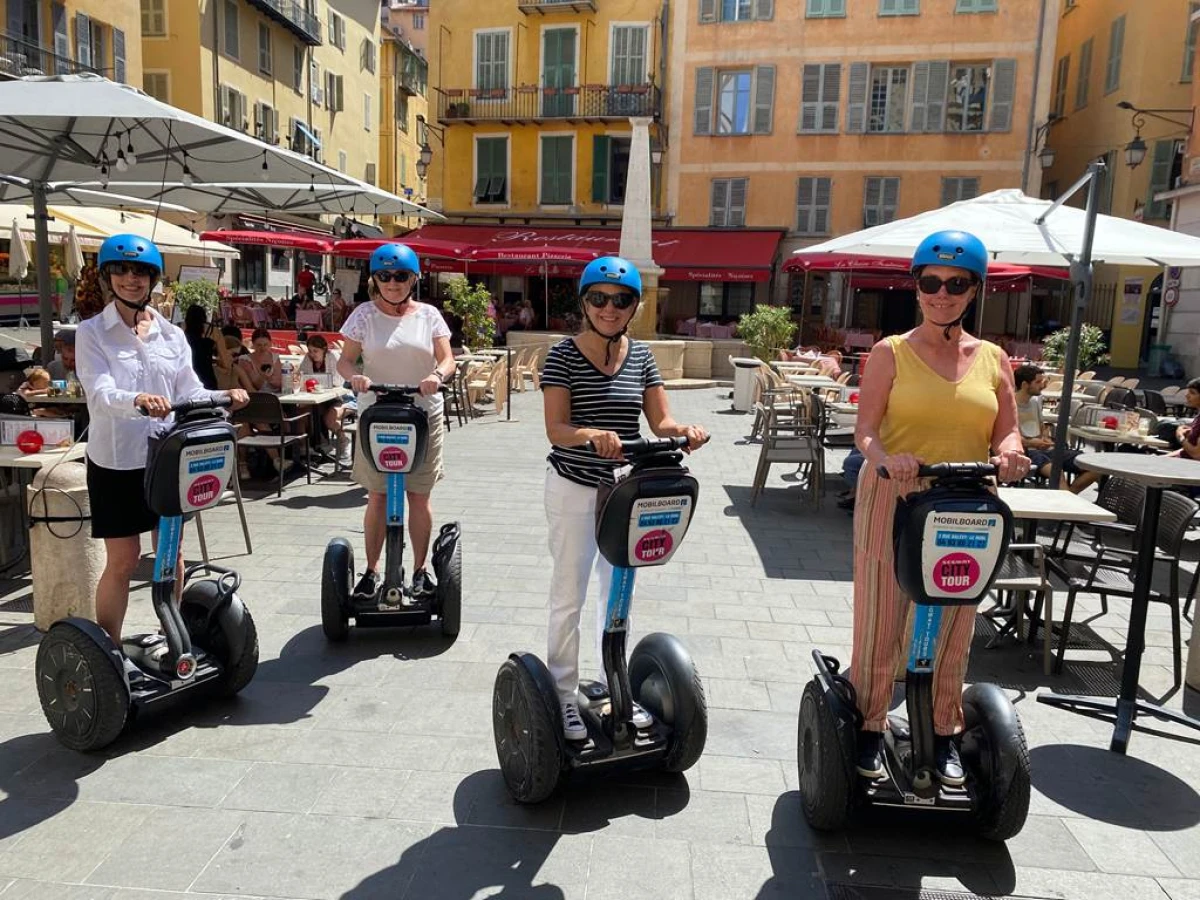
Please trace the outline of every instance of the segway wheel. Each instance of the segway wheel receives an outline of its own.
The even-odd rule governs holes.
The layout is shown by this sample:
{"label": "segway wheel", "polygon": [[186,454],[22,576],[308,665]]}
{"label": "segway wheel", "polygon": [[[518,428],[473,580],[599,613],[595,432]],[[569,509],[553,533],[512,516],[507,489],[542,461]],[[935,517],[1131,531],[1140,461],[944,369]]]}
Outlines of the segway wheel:
{"label": "segway wheel", "polygon": [[816,830],[833,831],[844,829],[852,812],[852,788],[836,721],[823,690],[817,682],[811,680],[803,690],[798,725],[797,754],[798,773],[803,812],[809,825]]}
{"label": "segway wheel", "polygon": [[462,581],[462,553],[458,523],[444,525],[434,549],[433,557],[439,605],[439,615],[442,634],[448,637],[458,637],[461,625]]}
{"label": "segway wheel", "polygon": [[629,681],[634,700],[671,728],[672,732],[663,766],[668,772],[682,772],[693,766],[702,754],[707,739],[707,708],[703,685],[694,662],[681,642],[671,634],[653,633],[640,640],[629,659]]}
{"label": "segway wheel", "polygon": [[52,626],[40,643],[35,664],[39,698],[45,716],[56,737],[64,746],[77,751],[94,751],[111,744],[124,729],[129,712],[127,688],[109,656],[92,638],[70,624],[59,623]]}
{"label": "segway wheel", "polygon": [[323,567],[321,601],[322,628],[327,640],[334,643],[345,641],[349,632],[347,611],[350,607],[350,601],[354,571],[353,549],[345,539],[336,538],[328,544],[325,554]]}
{"label": "segway wheel", "polygon": [[[510,658],[500,667],[494,684],[493,699],[493,721],[494,737],[500,769],[507,788],[517,803],[536,804],[550,797],[560,782],[564,766],[563,752],[558,736],[561,732],[559,716],[554,715],[534,676],[523,662]],[[544,665],[534,658],[526,657],[526,661],[536,662],[544,671]],[[549,674],[546,670],[545,679],[549,685]]]}
{"label": "segway wheel", "polygon": [[240,693],[252,680],[256,672],[259,660],[259,645],[256,627],[248,608],[242,607],[241,627],[243,634],[243,652],[235,663],[230,662],[231,655],[224,636],[219,627],[214,625],[214,635],[209,639],[224,667],[220,683],[220,692],[223,696],[230,697]]}
{"label": "segway wheel", "polygon": [[1022,725],[1009,698],[993,684],[976,684],[962,694],[965,726],[962,745],[962,758],[968,769],[968,789],[975,803],[975,831],[986,840],[1005,841],[1021,832],[1027,818],[1031,791],[1031,774],[1029,753]]}

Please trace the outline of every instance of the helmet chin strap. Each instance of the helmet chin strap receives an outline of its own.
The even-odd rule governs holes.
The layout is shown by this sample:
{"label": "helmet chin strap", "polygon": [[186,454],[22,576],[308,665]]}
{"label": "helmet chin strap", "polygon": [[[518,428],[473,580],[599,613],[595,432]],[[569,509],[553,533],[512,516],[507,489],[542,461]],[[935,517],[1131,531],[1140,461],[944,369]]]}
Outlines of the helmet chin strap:
{"label": "helmet chin strap", "polygon": [[407,295],[402,300],[393,302],[385,297],[382,291],[379,291],[379,297],[384,303],[397,310],[401,308],[411,300],[416,290],[415,284],[410,289]]}
{"label": "helmet chin strap", "polygon": [[613,349],[625,335],[628,329],[628,323],[620,328],[616,334],[611,336],[606,335],[601,332],[592,321],[591,316],[585,311],[584,316],[589,328],[606,341],[605,356],[605,366],[609,365],[611,360],[611,354]]}

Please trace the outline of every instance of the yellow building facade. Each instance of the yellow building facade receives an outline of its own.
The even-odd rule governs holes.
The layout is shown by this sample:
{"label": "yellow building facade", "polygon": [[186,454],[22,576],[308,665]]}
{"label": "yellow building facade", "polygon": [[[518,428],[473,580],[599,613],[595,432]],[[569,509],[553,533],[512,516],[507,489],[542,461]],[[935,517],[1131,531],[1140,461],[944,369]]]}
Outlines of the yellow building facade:
{"label": "yellow building facade", "polygon": [[[788,230],[780,245],[781,262],[794,250],[836,236],[1002,188],[1022,188],[1036,194],[1041,173],[1031,151],[1039,125],[1047,118],[1057,15],[1053,0],[812,0],[788,4],[772,0],[682,0],[674,5],[669,56],[670,111],[667,204],[677,224],[730,228],[779,226]],[[774,301],[788,302],[788,278],[775,277]]]}
{"label": "yellow building facade", "polygon": [[139,37],[139,6],[135,0],[0,0],[4,10],[4,32],[0,39],[0,78],[14,78],[30,75],[57,75],[81,72],[96,72],[114,80],[140,86],[142,82],[142,55]]}
{"label": "yellow building facade", "polygon": [[[1172,202],[1155,198],[1174,187],[1182,172],[1183,151],[1191,118],[1196,29],[1189,20],[1193,5],[1186,0],[1087,0],[1077,0],[1060,7],[1051,109],[1060,116],[1049,130],[1048,145],[1055,153],[1055,163],[1045,171],[1044,196],[1054,195],[1070,187],[1095,158],[1106,160],[1106,174],[1100,195],[1100,211],[1165,227],[1171,222]],[[1109,332],[1113,367],[1136,368],[1159,336],[1159,308],[1160,270],[1098,265],[1092,298],[1085,319]],[[1145,156],[1132,168],[1126,148],[1140,136]],[[1135,118],[1135,109],[1167,110],[1160,115]],[[1072,202],[1083,205],[1084,192]]]}
{"label": "yellow building facade", "polygon": [[[389,18],[383,23],[380,60],[380,96],[381,108],[379,156],[380,174],[379,187],[423,205],[425,201],[425,180],[419,173],[420,149],[428,140],[426,126],[429,114],[428,101],[428,65],[422,54],[409,40],[405,26]],[[381,225],[391,232],[402,233],[419,226],[420,221],[413,217],[390,217],[382,217]]]}
{"label": "yellow building facade", "polygon": [[461,222],[527,221],[610,224],[620,222],[630,150],[630,117],[650,117],[655,141],[662,112],[662,9],[658,0],[502,0],[484,5],[474,0],[440,0],[429,7],[428,44],[432,90],[430,104],[438,123],[429,140],[433,156],[426,185],[430,206]]}

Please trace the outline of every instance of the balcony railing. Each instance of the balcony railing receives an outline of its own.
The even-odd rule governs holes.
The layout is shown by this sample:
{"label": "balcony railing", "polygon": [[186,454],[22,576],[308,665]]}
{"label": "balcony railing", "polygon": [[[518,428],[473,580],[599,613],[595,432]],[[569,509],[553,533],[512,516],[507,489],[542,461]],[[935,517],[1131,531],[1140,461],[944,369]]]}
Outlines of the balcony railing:
{"label": "balcony railing", "polygon": [[503,89],[438,89],[438,117],[443,124],[468,123],[479,121],[523,121],[549,119],[597,120],[636,117],[657,117],[661,110],[659,89],[653,85],[620,85],[587,84],[576,87],[559,88],[526,86]]}
{"label": "balcony railing", "polygon": [[544,15],[548,13],[563,12],[594,12],[598,9],[595,0],[518,0],[518,10],[527,15],[533,14]]}
{"label": "balcony railing", "polygon": [[101,69],[88,65],[84,65],[67,56],[60,55],[41,45],[5,32],[0,34],[0,77],[15,78],[32,75],[56,75],[86,73],[101,73]]}
{"label": "balcony railing", "polygon": [[295,0],[247,0],[251,5],[267,14],[271,18],[291,31],[307,44],[313,47],[322,44],[321,25],[317,16]]}

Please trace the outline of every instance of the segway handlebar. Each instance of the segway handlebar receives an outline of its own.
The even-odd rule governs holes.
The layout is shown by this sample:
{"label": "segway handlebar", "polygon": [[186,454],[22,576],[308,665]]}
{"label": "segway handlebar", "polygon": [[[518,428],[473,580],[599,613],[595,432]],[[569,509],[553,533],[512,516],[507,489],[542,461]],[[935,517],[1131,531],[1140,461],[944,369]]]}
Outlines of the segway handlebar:
{"label": "segway handlebar", "polygon": [[[687,437],[677,436],[678,437],[648,439],[644,438],[622,441],[621,446],[622,454],[627,457],[674,451],[687,447],[689,442]],[[583,445],[585,449],[595,451],[594,443],[589,441]],[[704,444],[711,440],[711,435],[705,438]]]}
{"label": "segway handlebar", "polygon": [[[918,470],[917,477],[922,478],[964,477],[975,478],[984,478],[996,476],[999,472],[998,467],[991,463],[972,462],[968,463],[942,463],[931,465],[921,465]],[[884,479],[890,479],[890,474],[884,466],[877,466],[877,474]]]}
{"label": "segway handlebar", "polygon": [[[170,412],[178,416],[182,416],[196,411],[210,409],[226,408],[232,406],[232,400],[228,397],[221,398],[210,398],[187,401],[172,405]],[[140,405],[136,408],[143,415],[149,415],[147,409]]]}
{"label": "segway handlebar", "polygon": [[[395,393],[413,395],[419,395],[421,392],[419,385],[376,384],[372,383],[367,390],[380,395],[384,394]],[[443,384],[438,389],[438,393],[447,393],[447,387]]]}

